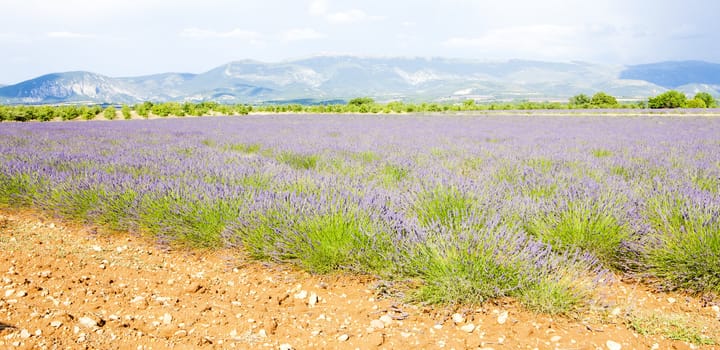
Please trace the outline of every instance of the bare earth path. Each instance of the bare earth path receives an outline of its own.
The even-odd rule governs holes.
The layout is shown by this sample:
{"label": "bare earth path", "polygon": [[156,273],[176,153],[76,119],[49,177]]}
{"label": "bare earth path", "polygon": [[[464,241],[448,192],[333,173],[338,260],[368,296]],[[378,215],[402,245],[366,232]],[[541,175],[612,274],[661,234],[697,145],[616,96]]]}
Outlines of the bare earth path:
{"label": "bare earth path", "polygon": [[[655,293],[640,285],[617,283],[606,293],[605,310],[590,311],[576,319],[532,314],[510,300],[488,303],[481,307],[435,308],[406,304],[400,298],[386,295],[377,282],[368,277],[346,276],[313,276],[289,266],[264,264],[244,259],[241,252],[228,250],[205,252],[162,247],[145,238],[126,234],[100,234],[96,228],[77,225],[49,218],[35,212],[0,211],[0,348],[41,349],[193,349],[197,348],[280,349],[625,349],[719,349],[719,345],[693,345],[678,338],[675,330],[720,340],[720,312],[714,302],[674,293]],[[641,335],[629,328],[629,320],[639,322],[637,328],[651,334]],[[679,318],[681,327],[669,328],[662,325]]]}

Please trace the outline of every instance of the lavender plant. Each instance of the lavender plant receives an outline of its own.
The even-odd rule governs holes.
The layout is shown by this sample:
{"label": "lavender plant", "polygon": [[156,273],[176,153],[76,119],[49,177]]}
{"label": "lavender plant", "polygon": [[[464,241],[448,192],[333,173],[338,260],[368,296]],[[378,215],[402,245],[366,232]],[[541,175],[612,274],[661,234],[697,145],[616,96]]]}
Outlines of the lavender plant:
{"label": "lavender plant", "polygon": [[113,230],[128,230],[196,246],[241,245],[253,258],[293,262],[317,273],[344,270],[380,275],[384,278],[417,280],[417,300],[441,303],[475,303],[502,296],[514,296],[536,311],[565,314],[585,304],[598,282],[607,280],[606,270],[652,275],[668,287],[718,293],[720,147],[720,119],[698,117],[503,116],[351,116],[276,115],[235,118],[222,117],[46,123],[0,123],[0,206],[32,207],[75,220],[102,225]]}

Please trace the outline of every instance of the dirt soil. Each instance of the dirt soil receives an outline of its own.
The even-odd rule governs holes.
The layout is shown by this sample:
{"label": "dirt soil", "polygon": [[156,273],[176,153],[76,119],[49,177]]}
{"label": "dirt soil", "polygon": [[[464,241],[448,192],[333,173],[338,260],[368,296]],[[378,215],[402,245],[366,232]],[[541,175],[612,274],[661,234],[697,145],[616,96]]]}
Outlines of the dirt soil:
{"label": "dirt soil", "polygon": [[57,220],[34,212],[2,210],[0,214],[0,348],[41,349],[226,349],[508,349],[720,349],[719,345],[694,345],[682,340],[670,340],[683,337],[661,327],[661,323],[640,323],[634,331],[630,326],[633,316],[643,315],[644,320],[682,320],[680,333],[696,330],[706,340],[720,341],[720,311],[714,301],[676,293],[659,293],[642,284],[618,282],[605,291],[602,306],[573,318],[539,315],[528,311],[512,300],[501,300],[474,307],[431,307],[406,303],[382,282],[369,277],[341,275],[314,276],[289,265],[265,264],[247,259],[237,250],[201,251],[162,246],[150,239],[136,235],[103,233],[101,229]]}

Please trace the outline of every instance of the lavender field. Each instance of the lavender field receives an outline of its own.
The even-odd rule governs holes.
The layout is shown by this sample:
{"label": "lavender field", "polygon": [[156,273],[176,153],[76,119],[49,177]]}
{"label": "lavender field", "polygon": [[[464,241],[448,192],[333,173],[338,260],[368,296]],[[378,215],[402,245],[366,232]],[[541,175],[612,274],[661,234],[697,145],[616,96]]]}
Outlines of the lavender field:
{"label": "lavender field", "polygon": [[0,206],[34,208],[66,218],[154,236],[160,241],[207,247],[240,246],[256,259],[292,262],[312,272],[325,273],[340,270],[372,274],[391,281],[412,281],[414,300],[435,303],[475,303],[502,296],[513,296],[534,311],[565,314],[592,303],[595,288],[618,275],[631,275],[665,288],[720,294],[720,118],[684,116],[378,116],[282,115],[276,116],[220,117],[99,122],[0,123]]}

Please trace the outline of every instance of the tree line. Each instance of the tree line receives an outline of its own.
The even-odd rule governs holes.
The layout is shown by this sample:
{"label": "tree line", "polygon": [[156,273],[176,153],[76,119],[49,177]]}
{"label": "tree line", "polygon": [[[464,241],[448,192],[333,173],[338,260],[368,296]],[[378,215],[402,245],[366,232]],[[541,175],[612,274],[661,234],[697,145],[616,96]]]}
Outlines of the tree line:
{"label": "tree line", "polygon": [[104,107],[97,105],[86,105],[34,106],[26,105],[0,106],[0,121],[10,121],[91,120],[99,117],[110,120],[122,118],[124,119],[176,116],[246,115],[252,112],[265,113],[405,113],[513,110],[593,109],[600,108],[650,108],[654,109],[665,108],[718,108],[717,100],[708,92],[699,92],[691,100],[682,92],[671,90],[646,100],[632,103],[620,103],[615,97],[603,92],[598,92],[591,96],[580,94],[571,97],[567,103],[520,101],[512,102],[478,103],[471,99],[453,103],[411,103],[398,101],[379,103],[368,97],[361,97],[352,99],[346,103],[308,105],[298,104],[263,104],[259,105],[237,104],[233,105],[207,101],[197,103],[187,102],[167,102],[161,103],[145,102],[133,105],[112,105]]}

